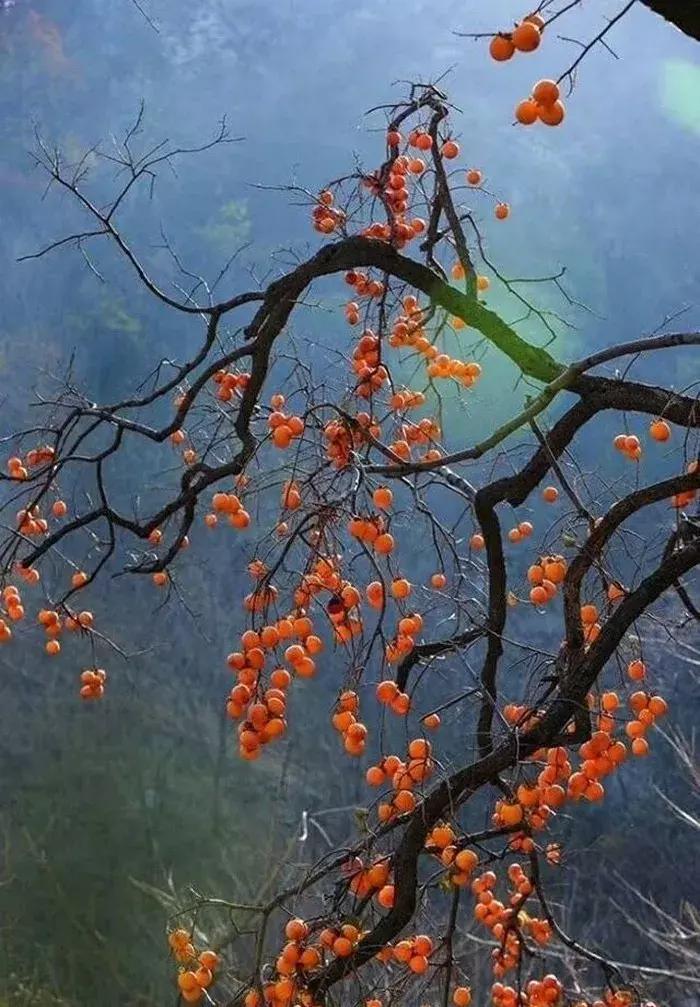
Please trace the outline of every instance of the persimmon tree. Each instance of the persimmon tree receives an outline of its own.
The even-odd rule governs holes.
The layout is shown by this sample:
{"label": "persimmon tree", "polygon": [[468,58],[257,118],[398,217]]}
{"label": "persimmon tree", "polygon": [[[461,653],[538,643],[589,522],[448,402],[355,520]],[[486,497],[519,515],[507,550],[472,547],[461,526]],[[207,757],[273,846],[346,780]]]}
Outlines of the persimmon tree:
{"label": "persimmon tree", "polygon": [[[644,629],[668,591],[674,598],[674,632],[698,631],[693,573],[700,560],[700,527],[691,512],[700,486],[700,408],[691,382],[685,390],[636,379],[634,369],[700,344],[698,332],[663,330],[565,362],[549,350],[563,319],[531,297],[537,281],[573,306],[561,276],[511,278],[488,256],[488,231],[509,226],[511,206],[487,184],[483,166],[464,164],[448,98],[436,85],[415,83],[403,100],[374,111],[387,116],[376,168],[357,167],[316,193],[295,188],[322,243],[317,251],[262,287],[215,298],[217,286],[184,270],[171,292],[154,279],[119,227],[120,210],[134,188],[153,184],[159,166],[231,140],[225,128],[198,149],[140,146],[141,115],[108,161],[117,167],[118,188],[107,201],[92,193],[88,166],[101,152],[72,165],[39,138],[37,160],[52,185],[68,193],[91,223],[26,257],[107,240],[161,305],[203,328],[198,350],[185,362],[163,361],[136,394],[97,404],[67,380],[29,429],[6,434],[0,642],[14,647],[39,624],[47,656],[75,651],[77,690],[85,701],[109,700],[109,628],[88,607],[92,583],[111,572],[150,578],[155,596],[175,603],[201,537],[248,536],[250,590],[231,628],[236,643],[222,665],[234,679],[223,698],[241,759],[254,763],[299,726],[287,721],[288,696],[317,674],[333,679],[338,694],[328,728],[367,784],[369,810],[353,836],[258,906],[203,895],[172,920],[168,938],[184,1002],[308,1007],[336,1000],[376,1007],[430,996],[453,1005],[619,1007],[644,1001],[644,965],[629,974],[610,953],[585,946],[564,930],[547,885],[567,855],[557,836],[560,814],[605,798],[606,780],[651,750],[655,724],[669,712],[644,659]],[[332,284],[343,293],[343,335],[324,362],[299,351],[290,330],[308,292]],[[518,373],[510,418],[476,441],[460,418],[479,401],[479,380],[500,354]],[[161,459],[168,491],[148,514],[120,507],[112,481],[125,451]],[[546,4],[507,33],[495,33],[488,44],[498,60],[539,46],[551,5]],[[560,80],[539,81],[515,113],[520,123],[562,124]],[[476,920],[493,976],[487,989],[474,986],[457,947],[464,918]],[[619,468],[614,481],[585,477],[576,456],[613,415],[619,432],[598,447]],[[197,922],[205,908],[235,921],[234,934],[215,948],[201,948]],[[515,320],[487,305],[489,285],[499,287]],[[462,746],[442,751],[443,719],[458,727]],[[548,648],[530,643],[527,626],[546,618]],[[77,478],[85,504],[70,505],[62,488]],[[540,326],[539,338],[520,335],[522,319]],[[486,805],[490,821],[479,826],[476,809]],[[654,479],[655,457],[670,474]],[[234,941],[235,969],[224,961]]]}

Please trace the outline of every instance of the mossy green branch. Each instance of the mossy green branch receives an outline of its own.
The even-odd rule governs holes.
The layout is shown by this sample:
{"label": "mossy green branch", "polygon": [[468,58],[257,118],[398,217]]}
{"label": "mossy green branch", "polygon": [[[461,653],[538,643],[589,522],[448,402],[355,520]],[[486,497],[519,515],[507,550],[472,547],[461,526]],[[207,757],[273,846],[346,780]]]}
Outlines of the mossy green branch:
{"label": "mossy green branch", "polygon": [[446,283],[427,266],[403,255],[385,241],[358,236],[346,238],[327,245],[303,264],[270,285],[266,293],[266,304],[260,309],[259,319],[282,300],[295,301],[314,278],[358,267],[375,267],[405,282],[423,293],[432,304],[440,306],[478,331],[512,361],[524,375],[546,384],[555,381],[566,369],[546,351],[527,342],[495,312],[487,308],[480,302]]}

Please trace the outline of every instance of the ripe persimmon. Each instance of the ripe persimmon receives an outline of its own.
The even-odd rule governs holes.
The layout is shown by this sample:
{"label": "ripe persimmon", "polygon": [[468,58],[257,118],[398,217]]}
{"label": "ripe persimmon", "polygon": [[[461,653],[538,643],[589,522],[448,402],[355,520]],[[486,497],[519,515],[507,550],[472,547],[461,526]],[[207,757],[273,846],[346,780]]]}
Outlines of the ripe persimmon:
{"label": "ripe persimmon", "polygon": [[631,749],[634,756],[641,757],[646,756],[649,752],[649,743],[645,738],[637,737],[632,742]]}
{"label": "ripe persimmon", "polygon": [[339,957],[347,957],[351,955],[353,950],[353,944],[347,937],[339,936],[333,941],[332,950],[335,955]]}
{"label": "ripe persimmon", "polygon": [[301,941],[305,939],[308,933],[308,926],[303,919],[297,917],[288,921],[285,926],[285,936],[291,941]]}
{"label": "ripe persimmon", "polygon": [[423,759],[428,758],[431,752],[431,744],[427,739],[421,738],[416,738],[409,743],[408,752],[410,758],[417,759]]}
{"label": "ripe persimmon", "polygon": [[538,565],[531,565],[528,569],[527,574],[527,578],[530,584],[537,585],[541,583],[544,578],[544,571],[541,565],[537,564]]}
{"label": "ripe persimmon", "polygon": [[586,604],[581,606],[580,613],[581,620],[584,625],[589,625],[595,623],[598,617],[598,612],[597,607],[593,604]]}
{"label": "ripe persimmon", "polygon": [[197,984],[200,989],[205,989],[213,982],[213,976],[211,970],[203,965],[201,965],[195,972],[195,976]]}
{"label": "ripe persimmon", "polygon": [[658,442],[664,442],[669,440],[671,435],[671,429],[668,423],[662,419],[657,419],[650,424],[649,433],[652,439]]}
{"label": "ripe persimmon", "polygon": [[539,114],[540,107],[533,98],[523,99],[516,107],[515,112],[515,118],[520,124],[527,125],[531,125],[537,121]]}
{"label": "ripe persimmon", "polygon": [[388,533],[383,533],[378,536],[374,542],[374,548],[376,552],[382,555],[388,555],[393,551],[395,543],[392,535]]}
{"label": "ripe persimmon", "polygon": [[531,52],[535,50],[539,47],[541,40],[541,32],[539,27],[531,21],[523,20],[515,29],[512,34],[512,41],[516,50],[523,52]]}
{"label": "ripe persimmon", "polygon": [[373,491],[373,501],[376,507],[380,509],[386,510],[391,507],[393,500],[393,494],[390,488],[386,487],[379,487]]}
{"label": "ripe persimmon", "polygon": [[541,122],[549,126],[559,126],[565,117],[565,109],[564,104],[560,101],[556,101],[548,105],[538,105],[538,116]]}
{"label": "ripe persimmon", "polygon": [[551,106],[560,99],[560,91],[559,87],[555,81],[550,79],[542,79],[536,83],[533,89],[532,94],[533,99],[541,106]]}
{"label": "ripe persimmon", "polygon": [[644,662],[638,659],[635,659],[628,664],[627,673],[631,681],[639,681],[645,678],[646,672],[646,668]]}
{"label": "ripe persimmon", "polygon": [[493,60],[501,62],[509,60],[515,53],[516,47],[511,35],[503,34],[498,34],[493,37],[489,45],[489,52]]}
{"label": "ripe persimmon", "polygon": [[479,857],[473,850],[463,849],[456,853],[454,862],[458,869],[466,873],[472,872],[478,863]]}
{"label": "ripe persimmon", "polygon": [[471,991],[469,987],[459,986],[454,989],[452,997],[452,1001],[455,1005],[455,1007],[468,1007],[471,1002]]}
{"label": "ripe persimmon", "polygon": [[547,560],[544,565],[544,578],[555,585],[563,583],[567,570],[567,566],[562,557]]}
{"label": "ripe persimmon", "polygon": [[399,688],[393,680],[388,679],[379,683],[376,688],[376,696],[380,703],[389,703],[395,698],[399,691]]}
{"label": "ripe persimmon", "polygon": [[414,794],[408,790],[399,790],[395,796],[393,802],[393,804],[399,813],[404,814],[412,812],[416,806],[416,799]]}
{"label": "ripe persimmon", "polygon": [[372,766],[367,769],[365,778],[367,783],[371,786],[382,786],[385,782],[385,776],[383,770],[377,766]]}
{"label": "ripe persimmon", "polygon": [[409,711],[411,704],[410,698],[406,693],[399,691],[391,701],[389,705],[392,712],[400,716],[405,716]]}

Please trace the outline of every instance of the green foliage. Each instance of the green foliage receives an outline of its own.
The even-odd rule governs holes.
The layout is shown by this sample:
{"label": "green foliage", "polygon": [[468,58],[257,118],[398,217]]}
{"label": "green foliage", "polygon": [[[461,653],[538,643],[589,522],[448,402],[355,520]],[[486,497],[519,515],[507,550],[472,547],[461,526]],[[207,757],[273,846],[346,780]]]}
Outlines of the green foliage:
{"label": "green foliage", "polygon": [[200,227],[195,228],[195,233],[202,239],[217,253],[224,256],[231,256],[234,251],[249,239],[251,228],[248,207],[246,201],[233,199],[223,204],[209,219],[205,224]]}
{"label": "green foliage", "polygon": [[37,986],[33,979],[11,973],[2,984],[4,988],[0,988],[0,1007],[69,1007],[68,1001],[48,989]]}
{"label": "green foliage", "polygon": [[[59,675],[52,702],[46,696],[45,728],[22,755],[5,753],[0,785],[5,793],[11,781],[17,798],[0,816],[0,831],[6,839],[4,874],[0,896],[3,930],[0,952],[0,975],[25,975],[31,966],[33,979],[7,992],[9,1007],[58,1007],[64,1002],[46,991],[55,987],[71,1005],[163,1004],[172,990],[172,969],[165,940],[165,919],[180,901],[190,902],[189,887],[208,894],[228,890],[250,899],[258,882],[256,833],[266,829],[264,803],[253,797],[261,779],[232,779],[231,753],[224,748],[219,759],[220,714],[213,703],[200,699],[191,711],[162,676],[159,697],[149,712],[147,696],[116,685],[112,713],[75,704],[66,675]],[[249,814],[241,817],[238,804],[245,793]],[[148,889],[169,893],[169,900],[156,900]],[[263,777],[274,778],[275,767],[263,767]],[[138,999],[133,999],[135,976],[138,980]],[[152,683],[154,662],[147,673]]]}
{"label": "green foliage", "polygon": [[107,329],[125,334],[134,335],[140,332],[142,328],[141,322],[127,311],[122,304],[115,300],[104,298],[99,313],[100,321]]}

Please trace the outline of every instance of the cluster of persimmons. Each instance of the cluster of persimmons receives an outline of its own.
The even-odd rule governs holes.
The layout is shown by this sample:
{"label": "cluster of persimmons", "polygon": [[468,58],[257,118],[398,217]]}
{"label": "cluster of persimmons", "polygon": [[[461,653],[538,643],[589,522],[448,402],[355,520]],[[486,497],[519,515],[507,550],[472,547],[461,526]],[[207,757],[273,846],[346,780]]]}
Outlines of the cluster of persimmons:
{"label": "cluster of persimmons", "polygon": [[[361,454],[379,446],[385,463],[440,463],[444,453],[441,409],[431,408],[437,381],[452,380],[459,389],[472,389],[482,376],[482,365],[456,340],[469,323],[460,317],[436,319],[435,307],[409,292],[395,298],[387,278],[353,268],[343,278],[353,292],[342,308],[346,323],[359,334],[345,360],[346,390],[341,407],[319,420],[319,409],[290,409],[288,396],[277,390],[266,405],[258,402],[252,421],[263,458],[286,459],[273,540],[304,555],[284,585],[277,567],[256,556],[247,567],[254,585],[242,602],[248,624],[226,661],[234,679],[225,705],[228,716],[236,722],[240,757],[256,761],[268,745],[287,734],[288,693],[298,679],[312,679],[324,662],[324,650],[334,647],[333,661],[381,630],[381,672],[365,702],[378,705],[361,719],[359,686],[340,688],[329,718],[346,754],[360,759],[373,746],[369,724],[386,715],[402,718],[405,732],[400,754],[375,750],[365,774],[366,783],[380,792],[371,810],[376,826],[388,829],[418,810],[438,766],[435,743],[425,736],[442,726],[438,710],[415,710],[416,699],[393,668],[412,656],[436,607],[450,601],[451,580],[441,568],[415,584],[400,567],[402,524],[395,517],[403,480],[364,478],[330,515],[305,528],[315,498],[296,459],[301,451],[315,451],[321,485],[334,485]],[[630,755],[641,757],[649,753],[648,733],[668,709],[664,698],[638,684],[647,680],[645,663],[637,657],[628,663],[629,696],[612,689],[591,691],[587,704],[596,729],[575,753],[561,745],[541,749],[520,763],[517,780],[493,801],[490,820],[514,855],[544,851],[548,864],[560,863],[559,845],[541,840],[567,802],[602,800],[606,781]],[[519,990],[500,981],[521,966],[524,936],[544,948],[554,937],[551,922],[526,910],[537,882],[525,863],[498,864],[462,831],[454,817],[431,827],[423,849],[448,889],[463,889],[473,900],[473,915],[494,940],[492,1007],[556,1007],[564,1002],[562,980],[547,973]],[[425,121],[405,134],[392,122],[385,136],[388,159],[380,169],[360,176],[359,187],[385,219],[362,219],[359,233],[402,249],[427,231],[431,223],[420,215],[426,173],[457,163],[462,151],[453,137]],[[311,979],[333,959],[350,958],[366,934],[355,917],[306,921],[295,916],[285,924],[283,942],[264,972],[266,980],[245,994],[245,1007],[314,1007]],[[535,521],[521,520],[507,531],[507,543],[529,562],[523,603],[539,608],[552,604],[566,579],[568,565],[565,555],[530,549]],[[359,903],[387,912],[395,905],[394,864],[391,852],[349,859],[340,869],[340,880]],[[213,532],[224,524],[243,533],[252,525],[254,477],[242,472],[207,496],[203,525]],[[214,950],[197,951],[187,930],[169,933],[170,949],[180,968],[177,981],[182,999],[194,1003],[206,998],[220,960]],[[415,933],[379,948],[376,963],[417,977],[439,969],[443,942],[435,936]],[[63,632],[93,633],[93,613],[74,610],[68,601],[36,610],[48,656],[60,653]],[[0,610],[0,644],[12,639],[12,626],[25,620],[25,591],[42,581],[38,569],[19,563],[12,570],[17,583],[4,585]],[[16,533],[30,545],[69,515],[69,505],[58,496],[47,507],[45,490],[16,514]],[[565,116],[557,81],[540,80],[515,111],[518,122],[558,125]],[[205,394],[218,419],[234,413],[250,386],[251,374],[225,368],[214,372]],[[546,22],[538,13],[491,39],[490,54],[498,62],[538,48]],[[324,235],[349,232],[354,216],[341,204],[339,183],[319,191],[311,212],[314,229]],[[587,600],[579,610],[585,647],[593,645],[609,615],[628,592],[622,584],[608,583],[603,607]],[[41,445],[6,462],[10,481],[31,486],[32,473],[53,470],[55,451]],[[524,732],[539,723],[541,710],[509,702],[499,711],[508,727]],[[453,281],[484,295],[492,282],[460,258],[448,269]],[[198,463],[197,437],[181,427],[169,434],[186,467]],[[106,672],[91,666],[80,675],[80,695],[87,700],[104,696]],[[615,437],[612,450],[639,464],[643,455],[641,437],[626,432]],[[629,1007],[631,993],[610,990],[591,1007]],[[672,436],[670,424],[660,416],[649,427],[649,440],[664,445]],[[88,588],[93,576],[74,566],[67,597]],[[167,529],[151,528],[146,539],[152,556],[166,543]],[[470,1007],[471,987],[452,984],[453,1007]],[[471,560],[488,545],[483,531],[465,537]],[[407,361],[415,365],[413,387],[393,378]],[[481,188],[485,174],[473,166],[463,176],[469,187]],[[155,569],[151,582],[162,589],[172,584],[168,569]],[[556,506],[561,490],[550,484],[540,494],[547,505]],[[173,402],[176,410],[186,410],[191,392],[183,386]],[[499,200],[493,210],[496,221],[509,219],[511,206]],[[677,508],[694,499],[691,491],[670,501]],[[381,998],[370,997],[364,1007],[385,1007]]]}
{"label": "cluster of persimmons", "polygon": [[[312,536],[307,567],[295,583],[284,614],[259,622],[284,601],[267,564],[256,558],[248,566],[255,585],[243,605],[256,623],[240,635],[240,647],[230,654],[227,662],[236,679],[228,697],[227,712],[238,724],[239,753],[247,761],[258,759],[266,745],[286,734],[288,693],[295,679],[314,678],[330,632],[334,645],[344,647],[365,633],[368,619],[394,619],[384,655],[387,666],[401,662],[420,643],[425,621],[419,600],[450,589],[447,575],[438,570],[419,588],[393,565],[398,543],[394,529],[395,491],[384,481],[365,488],[366,506],[357,505],[345,520],[343,533],[371,558],[376,576],[366,582],[346,576],[343,555],[323,550],[320,535]],[[625,698],[612,690],[589,695],[590,714],[597,719],[596,729],[575,756],[560,746],[539,751],[523,764],[521,780],[511,794],[493,802],[492,822],[506,833],[511,851],[527,854],[538,848],[536,835],[547,831],[566,801],[600,801],[605,795],[605,778],[617,771],[628,755],[643,756],[649,752],[648,732],[668,708],[663,697],[639,688]],[[494,938],[492,1007],[540,1007],[561,1002],[562,984],[554,975],[531,981],[520,994],[500,981],[520,964],[523,935],[543,946],[552,941],[551,923],[525,910],[535,882],[521,864],[512,862],[505,872],[486,868],[480,853],[451,821],[434,826],[425,840],[426,853],[437,860],[449,887],[469,887],[474,898],[474,916]],[[408,418],[428,403],[426,390],[388,387],[390,370],[382,369],[379,337],[368,327],[361,335],[350,362],[358,399],[387,399],[383,419],[360,409],[351,420],[332,419],[319,430],[308,427],[304,416],[287,411],[283,394],[273,394],[265,420],[272,448],[286,450],[320,433],[329,464],[340,471],[349,465],[354,452],[391,429],[390,451],[400,460],[440,458],[441,426],[434,417]],[[317,930],[298,919],[291,920],[270,981],[248,993],[246,1004],[312,1005],[309,979],[335,957],[350,957],[365,934],[356,923],[344,920]],[[383,791],[374,809],[379,824],[414,813],[436,768],[432,742],[422,735],[410,739],[403,754],[381,754],[365,772],[367,784]],[[391,328],[390,347],[423,355],[428,378],[451,376],[467,387],[481,374],[479,365],[466,363],[463,368],[429,341],[417,297],[405,296]],[[341,870],[349,891],[360,901],[371,899],[380,911],[392,909],[395,897],[392,857],[388,852],[365,862],[357,856]],[[212,983],[218,958],[212,951],[196,954],[186,930],[170,934],[170,947],[181,966],[177,984],[185,1002],[198,1002]],[[421,976],[436,967],[440,941],[423,933],[382,947],[377,962]],[[360,718],[360,699],[356,689],[341,690],[330,718],[347,754],[362,757],[371,741],[367,725]],[[567,575],[567,560],[562,554],[542,554],[526,569],[530,603],[539,607],[551,603]],[[214,492],[203,523],[213,530],[224,518],[231,527],[244,531],[252,521],[243,499],[250,488],[247,476],[238,476],[232,489]],[[46,653],[58,654],[63,631],[91,633],[94,615],[65,606],[39,609],[36,618],[46,637]],[[0,642],[11,639],[11,625],[25,619],[24,593],[41,580],[35,568],[14,568],[21,584],[3,588]],[[605,612],[591,601],[581,605],[580,618],[586,647],[594,642],[609,611],[626,595],[626,588],[615,582],[608,584]],[[17,529],[29,538],[47,534],[49,522],[64,520],[69,506],[57,498],[45,520],[37,503],[17,512]],[[413,699],[389,676],[377,683],[375,699],[379,707],[405,719],[412,711]],[[282,485],[279,501],[280,515],[304,514],[304,485],[299,478],[288,478]],[[96,666],[81,672],[80,695],[87,700],[103,697],[106,673]],[[511,702],[501,710],[507,723],[524,730],[538,723],[539,711]],[[7,465],[12,480],[25,481],[32,465],[51,464],[51,453],[39,450]],[[615,438],[614,447],[638,463],[642,456],[640,438],[626,434]],[[507,532],[507,541],[522,548],[536,531],[531,521],[521,521]],[[351,278],[358,296],[375,297],[381,293],[367,274]],[[636,658],[628,663],[627,678],[635,687],[648,676],[643,660]],[[665,444],[672,432],[661,417],[648,428],[651,441]],[[85,589],[92,578],[76,568],[69,579],[72,593]],[[472,995],[468,986],[456,986],[453,993],[454,1007],[466,1007]],[[423,731],[440,728],[440,716],[436,712],[418,715]],[[606,1007],[626,1007],[626,993],[619,992],[599,1002]],[[541,490],[544,503],[556,506],[560,491],[552,484]],[[474,552],[485,549],[484,535],[474,531],[468,542]],[[156,551],[163,541],[163,532],[154,528],[147,541]],[[547,861],[559,862],[558,846],[548,843]],[[166,570],[152,576],[157,586],[169,583]],[[216,397],[223,402],[220,389],[237,384],[220,380]],[[349,323],[355,324],[355,311],[345,308]]]}
{"label": "cluster of persimmons", "polygon": [[[518,104],[515,111],[515,117],[518,123],[529,126],[539,121],[548,126],[559,126],[565,118],[565,107],[562,101],[558,81],[543,78],[534,85],[531,95]],[[489,46],[489,52],[492,59],[498,62],[506,62],[518,53],[532,53],[540,47],[547,23],[541,13],[535,12],[526,16],[510,32],[500,32],[492,37]]]}
{"label": "cluster of persimmons", "polygon": [[219,955],[212,950],[206,949],[198,953],[192,941],[191,935],[185,929],[179,928],[168,934],[168,943],[173,957],[183,966],[178,973],[177,985],[181,996],[186,1003],[197,1003],[204,997],[204,991],[214,983],[214,973],[220,963]]}

